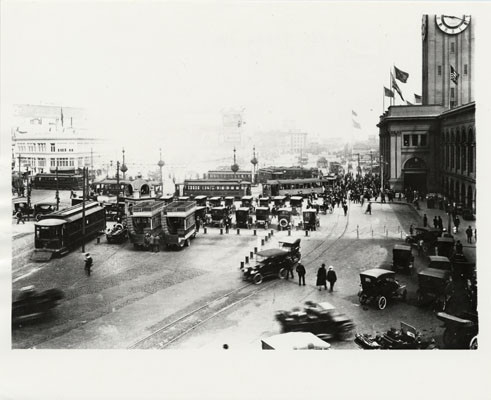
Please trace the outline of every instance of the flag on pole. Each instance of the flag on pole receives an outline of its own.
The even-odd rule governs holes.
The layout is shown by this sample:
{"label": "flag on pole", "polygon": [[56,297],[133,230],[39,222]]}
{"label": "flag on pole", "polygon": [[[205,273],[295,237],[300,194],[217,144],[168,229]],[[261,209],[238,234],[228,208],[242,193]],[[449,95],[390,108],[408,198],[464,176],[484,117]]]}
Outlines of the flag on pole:
{"label": "flag on pole", "polygon": [[352,115],[356,117],[359,116],[357,114],[353,109],[352,111]]}
{"label": "flag on pole", "polygon": [[353,127],[357,129],[361,129],[361,125],[356,121],[353,119],[352,118]]}
{"label": "flag on pole", "polygon": [[405,101],[403,97],[402,93],[398,85],[397,84],[395,79],[392,73],[391,74],[392,88],[397,91],[397,92],[403,101]]}
{"label": "flag on pole", "polygon": [[396,76],[396,80],[397,79],[403,83],[406,83],[409,76],[409,74],[399,69],[395,66],[394,67],[395,72]]}
{"label": "flag on pole", "polygon": [[422,103],[422,96],[417,94],[414,94],[415,102],[415,103],[419,104]]}
{"label": "flag on pole", "polygon": [[454,68],[451,64],[450,69],[450,79],[456,84],[458,84],[458,79],[460,75]]}
{"label": "flag on pole", "polygon": [[393,98],[394,96],[394,92],[392,90],[388,89],[384,86],[384,93],[386,97],[390,97]]}

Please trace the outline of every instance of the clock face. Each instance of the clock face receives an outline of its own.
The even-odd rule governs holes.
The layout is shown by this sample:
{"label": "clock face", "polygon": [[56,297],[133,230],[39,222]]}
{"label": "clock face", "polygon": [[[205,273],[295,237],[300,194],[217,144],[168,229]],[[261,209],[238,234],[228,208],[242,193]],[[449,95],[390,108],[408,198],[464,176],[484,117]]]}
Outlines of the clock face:
{"label": "clock face", "polygon": [[447,34],[454,35],[463,32],[467,28],[470,23],[471,19],[470,15],[455,16],[445,15],[436,15],[435,21],[440,30]]}

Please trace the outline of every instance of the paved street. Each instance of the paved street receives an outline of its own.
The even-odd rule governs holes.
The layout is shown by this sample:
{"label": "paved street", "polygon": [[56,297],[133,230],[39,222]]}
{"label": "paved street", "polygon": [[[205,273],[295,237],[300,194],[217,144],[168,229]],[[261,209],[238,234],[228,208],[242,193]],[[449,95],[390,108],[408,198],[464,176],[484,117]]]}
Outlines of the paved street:
{"label": "paved street", "polygon": [[[321,228],[306,237],[303,231],[293,231],[291,235],[302,239],[302,259],[307,271],[307,286],[299,287],[295,281],[274,280],[266,281],[261,285],[248,285],[242,280],[239,265],[254,247],[261,249],[260,241],[268,231],[258,230],[258,237],[250,230],[242,230],[239,236],[234,229],[221,236],[217,228],[209,228],[207,235],[202,232],[192,241],[191,246],[180,251],[163,251],[159,253],[136,251],[129,242],[121,245],[91,242],[86,247],[95,260],[92,276],[86,277],[83,270],[83,258],[79,249],[62,258],[43,263],[28,262],[33,245],[32,222],[18,225],[13,222],[13,289],[32,284],[41,290],[56,287],[63,289],[66,296],[49,320],[13,329],[13,348],[149,348],[202,349],[221,348],[226,342],[231,348],[260,349],[260,339],[279,333],[280,326],[274,319],[275,310],[288,310],[308,300],[330,302],[356,322],[356,332],[375,333],[399,326],[400,320],[410,324],[429,336],[441,337],[440,323],[430,309],[415,307],[416,275],[397,275],[401,282],[408,285],[408,303],[393,302],[383,311],[361,306],[358,301],[359,271],[391,263],[393,243],[401,243],[411,223],[417,225],[421,216],[409,204],[386,204],[374,203],[372,215],[364,214],[365,207],[351,203],[348,217],[344,216],[341,208],[336,208],[333,214],[320,215]],[[316,271],[322,262],[335,267],[339,278],[334,293],[318,291],[315,285]],[[276,247],[278,239],[288,234],[276,231],[262,248]],[[354,341],[332,342],[333,349],[356,348]],[[426,258],[416,256],[415,270],[425,266]],[[465,247],[465,254],[473,258],[475,247]],[[430,218],[441,210],[426,210]]]}

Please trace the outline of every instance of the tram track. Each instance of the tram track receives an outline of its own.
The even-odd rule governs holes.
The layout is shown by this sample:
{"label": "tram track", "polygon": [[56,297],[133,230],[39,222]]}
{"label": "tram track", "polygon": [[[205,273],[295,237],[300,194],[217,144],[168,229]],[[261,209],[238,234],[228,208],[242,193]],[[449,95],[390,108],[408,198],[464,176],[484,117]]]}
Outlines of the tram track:
{"label": "tram track", "polygon": [[[279,280],[275,280],[264,283],[258,288],[243,296],[235,299],[235,295],[248,288],[255,287],[254,283],[249,283],[216,298],[205,304],[166,324],[140,339],[128,347],[128,349],[146,349],[153,348],[164,349],[170,345],[193,331],[202,325],[228,310],[263,291],[277,284]],[[349,224],[349,210],[345,223],[341,233],[324,249],[312,259],[309,260],[309,263],[317,260],[321,257],[337,243],[345,234]],[[303,258],[308,258],[311,254],[316,252],[328,239],[332,237],[339,223],[339,214],[336,222],[325,239],[308,252]]]}

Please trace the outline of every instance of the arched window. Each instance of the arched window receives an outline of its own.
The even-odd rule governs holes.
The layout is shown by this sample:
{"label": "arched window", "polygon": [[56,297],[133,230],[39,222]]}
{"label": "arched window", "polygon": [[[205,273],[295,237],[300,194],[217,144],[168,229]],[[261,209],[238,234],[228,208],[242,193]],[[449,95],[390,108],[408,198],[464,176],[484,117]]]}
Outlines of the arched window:
{"label": "arched window", "polygon": [[467,135],[465,129],[466,128],[462,128],[461,145],[462,168],[462,172],[465,172],[467,169]]}
{"label": "arched window", "polygon": [[475,140],[475,129],[474,131],[472,127],[469,129],[468,136],[468,148],[467,146],[468,154],[468,172],[473,174],[474,170],[474,160]]}
{"label": "arched window", "polygon": [[456,169],[459,170],[460,168],[460,145],[461,147],[460,138],[460,132],[457,127],[456,136],[455,147]]}

